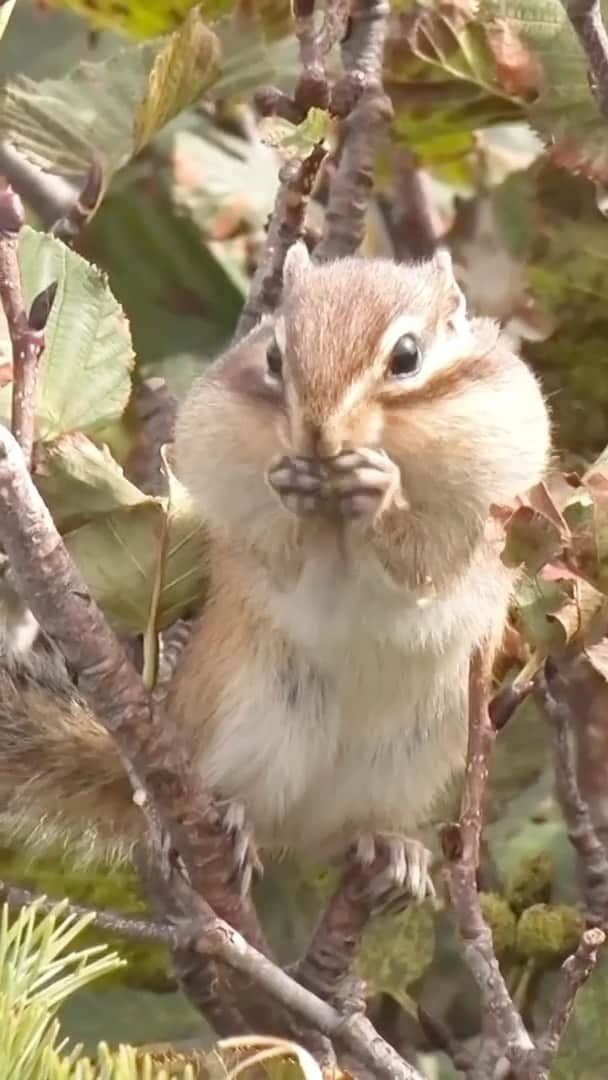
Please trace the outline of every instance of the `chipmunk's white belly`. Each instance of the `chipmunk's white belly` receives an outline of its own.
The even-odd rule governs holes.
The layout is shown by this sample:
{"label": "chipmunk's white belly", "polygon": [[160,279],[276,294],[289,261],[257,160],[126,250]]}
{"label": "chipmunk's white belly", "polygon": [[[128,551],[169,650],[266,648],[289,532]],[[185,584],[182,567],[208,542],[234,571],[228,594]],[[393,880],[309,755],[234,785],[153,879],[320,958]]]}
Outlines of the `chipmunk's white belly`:
{"label": "chipmunk's white belly", "polygon": [[375,569],[360,568],[355,579],[347,578],[328,563],[309,566],[293,592],[271,597],[272,616],[291,648],[288,660],[280,665],[256,643],[226,690],[224,719],[214,744],[205,749],[205,778],[226,796],[244,800],[260,844],[318,850],[337,848],[363,828],[407,830],[423,817],[431,802],[463,758],[466,741],[465,697],[468,657],[472,644],[486,631],[491,590],[502,615],[506,590],[479,580],[451,594],[449,605],[437,600],[423,607],[388,584],[380,588]]}

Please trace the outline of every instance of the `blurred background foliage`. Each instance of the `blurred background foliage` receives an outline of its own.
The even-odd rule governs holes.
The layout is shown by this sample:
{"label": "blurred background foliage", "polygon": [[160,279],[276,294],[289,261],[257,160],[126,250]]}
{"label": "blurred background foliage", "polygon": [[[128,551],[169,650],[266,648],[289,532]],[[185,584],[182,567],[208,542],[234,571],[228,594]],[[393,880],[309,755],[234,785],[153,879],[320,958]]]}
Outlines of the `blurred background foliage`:
{"label": "blurred background foliage", "polygon": [[[20,259],[28,301],[52,281],[60,282],[48,329],[39,398],[36,478],[77,561],[119,633],[143,636],[153,653],[155,633],[202,602],[205,584],[203,536],[175,477],[153,492],[129,468],[141,435],[135,395],[146,379],[162,377],[179,398],[196,372],[230,341],[272,210],[281,155],[270,125],[260,125],[251,103],[253,93],[267,83],[289,90],[298,71],[288,0],[210,0],[206,3],[90,0],[17,0],[0,46],[0,168],[25,196],[30,226],[21,236]],[[365,243],[366,253],[407,255],[411,249],[402,169],[414,159],[437,232],[449,242],[472,309],[502,319],[540,375],[550,397],[559,451],[567,467],[582,470],[608,442],[608,253],[606,124],[590,94],[584,58],[559,0],[455,0],[433,3],[392,0],[384,80],[396,110],[389,143],[382,154]],[[544,723],[528,703],[502,734],[493,766],[483,865],[484,908],[511,986],[530,1024],[544,1016],[556,972],[580,924],[573,859],[553,793]],[[416,1002],[442,1018],[466,1042],[478,1031],[478,1000],[441,901],[436,912],[423,907],[373,928],[361,959],[377,1024],[433,1078],[454,1076],[444,1055],[434,1052],[416,1018]],[[197,1044],[210,1036],[171,983],[163,950],[120,944],[130,964],[71,998],[62,1011],[66,1032],[93,1048],[100,1039]],[[282,958],[294,957],[331,883],[333,871],[285,862],[269,866],[258,896],[268,929]],[[1,876],[99,905],[137,911],[141,905],[129,871],[77,871],[54,852],[30,862],[6,847],[0,854]],[[605,958],[583,993],[551,1077],[597,1080],[606,1075],[608,972]],[[99,207],[70,248],[46,233],[83,188],[94,164],[100,178]],[[10,344],[0,319],[0,415],[6,417],[10,392]],[[546,621],[547,606],[534,580],[528,612]],[[309,214],[311,234],[323,219],[323,183]],[[438,821],[452,813],[456,793],[447,793]],[[427,842],[437,847],[433,824]]]}

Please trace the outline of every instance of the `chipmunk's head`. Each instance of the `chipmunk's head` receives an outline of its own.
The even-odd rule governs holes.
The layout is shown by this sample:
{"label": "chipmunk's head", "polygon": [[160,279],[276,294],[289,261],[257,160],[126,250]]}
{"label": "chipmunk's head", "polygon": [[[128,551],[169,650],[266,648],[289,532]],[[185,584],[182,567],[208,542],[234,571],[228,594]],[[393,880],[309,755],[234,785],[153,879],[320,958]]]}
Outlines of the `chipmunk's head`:
{"label": "chipmunk's head", "polygon": [[471,471],[490,480],[490,499],[510,496],[537,481],[544,467],[549,438],[546,409],[537,383],[525,364],[503,344],[496,323],[468,318],[464,296],[455,279],[449,253],[443,249],[427,261],[403,266],[389,260],[354,257],[319,265],[311,261],[303,243],[292,246],[285,261],[283,300],[266,353],[267,380],[280,386],[286,418],[284,434],[292,452],[326,459],[351,446],[381,446],[409,473],[426,484],[439,469],[464,482]]}
{"label": "chipmunk's head", "polygon": [[379,442],[386,405],[393,406],[422,384],[454,353],[455,344],[466,336],[467,326],[463,297],[453,277],[449,255],[443,252],[428,262],[406,268],[387,260],[346,259],[319,266],[312,264],[303,243],[291,247],[284,267],[284,299],[267,355],[269,377],[282,381],[295,448],[304,453],[329,457],[349,445]]}

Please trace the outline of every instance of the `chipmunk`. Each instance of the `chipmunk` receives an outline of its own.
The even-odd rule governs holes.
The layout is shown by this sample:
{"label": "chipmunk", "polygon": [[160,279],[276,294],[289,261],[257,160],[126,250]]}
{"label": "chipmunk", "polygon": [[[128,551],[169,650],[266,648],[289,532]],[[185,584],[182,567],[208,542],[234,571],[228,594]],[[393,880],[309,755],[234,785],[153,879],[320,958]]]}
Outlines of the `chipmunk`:
{"label": "chipmunk", "polygon": [[[206,369],[183,404],[176,425],[175,464],[208,529],[210,586],[204,609],[172,682],[167,704],[208,784],[227,805],[227,828],[239,823],[244,809],[262,851],[290,849],[326,857],[350,855],[368,867],[380,853],[386,857],[372,889],[379,906],[401,892],[419,900],[432,891],[427,854],[414,832],[465,755],[468,658],[475,645],[499,640],[514,582],[484,530],[491,505],[506,503],[542,478],[551,443],[548,414],[539,385],[492,320],[469,318],[446,251],[414,266],[357,256],[317,266],[299,242],[287,254],[281,307]],[[34,837],[56,833],[100,853],[128,849],[144,825],[111,740],[68,681],[56,677],[49,697],[47,671],[20,658],[0,671],[0,823]]]}

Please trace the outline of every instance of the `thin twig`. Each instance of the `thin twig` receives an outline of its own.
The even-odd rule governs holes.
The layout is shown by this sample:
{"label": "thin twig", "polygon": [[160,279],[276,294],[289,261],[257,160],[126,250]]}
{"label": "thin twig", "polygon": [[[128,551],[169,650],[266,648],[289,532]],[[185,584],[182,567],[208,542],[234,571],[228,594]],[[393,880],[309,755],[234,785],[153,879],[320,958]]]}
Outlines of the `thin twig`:
{"label": "thin twig", "polygon": [[587,805],[581,796],[576,775],[575,751],[572,726],[572,713],[565,697],[559,694],[561,677],[557,672],[549,679],[538,679],[536,694],[548,723],[551,737],[556,793],[566,825],[569,839],[576,852],[578,861],[582,895],[589,921],[595,924],[603,924],[608,917],[608,856],[597,834]]}
{"label": "thin twig", "polygon": [[555,991],[552,1014],[546,1030],[539,1041],[530,1075],[535,1080],[549,1080],[551,1066],[559,1048],[560,1042],[572,1013],[577,993],[589,977],[596,963],[598,949],[605,943],[605,933],[597,927],[584,931],[576,952],[563,963],[560,977]]}
{"label": "thin twig", "polygon": [[[94,915],[95,925],[99,930],[132,940],[159,942],[173,945],[176,935],[175,928],[168,924],[130,915],[103,911],[71,901],[64,906],[64,916],[75,916]],[[0,880],[0,899],[8,904],[9,908],[17,909],[36,903],[40,911],[46,914],[55,909],[60,899],[40,895],[31,890]]]}
{"label": "thin twig", "polygon": [[[346,1049],[359,1061],[371,1068],[375,1077],[397,1080],[422,1080],[418,1072],[400,1058],[394,1049],[381,1037],[367,1018],[361,1012],[345,1013],[326,1002],[298,982],[266,956],[254,948],[235,930],[224,921],[212,915],[207,906],[187,886],[182,877],[177,877],[171,884],[166,908],[177,901],[178,909],[187,910],[187,917],[175,921],[180,937],[175,941],[176,951],[187,958],[189,951],[209,957],[229,966],[240,976],[239,987],[250,997],[252,987],[259,1000],[259,990],[263,989],[273,1000],[282,1013],[286,1008],[293,1017],[300,1018],[309,1026],[302,1041],[309,1042],[311,1028],[322,1033],[334,1043]],[[291,1036],[303,1033],[287,1023],[283,1029]],[[159,882],[159,889],[167,888],[166,884]]]}
{"label": "thin twig", "polygon": [[589,79],[591,90],[603,116],[608,118],[608,34],[602,18],[600,0],[562,0],[564,8],[585,53],[589,71]]}
{"label": "thin twig", "polygon": [[349,0],[325,0],[325,11],[323,24],[319,33],[319,47],[323,55],[327,54],[335,44],[343,39],[346,33],[350,16],[350,5]]}
{"label": "thin twig", "polygon": [[419,169],[414,153],[408,147],[396,147],[391,154],[392,169],[389,190],[381,202],[386,217],[390,225],[390,234],[395,258],[400,261],[426,259],[432,256],[437,246],[438,238],[438,225],[428,190],[428,182]]}
{"label": "thin twig", "polygon": [[504,1045],[504,1051],[514,1064],[522,1063],[535,1047],[513,1003],[502,975],[494,952],[491,932],[481,913],[476,881],[483,816],[483,800],[488,773],[490,757],[496,735],[488,710],[488,689],[490,685],[491,667],[487,653],[479,648],[471,659],[469,685],[469,730],[465,782],[459,823],[445,829],[442,836],[443,849],[448,862],[448,884],[450,897],[464,946],[465,958],[479,986],[484,1008]]}
{"label": "thin twig", "polygon": [[74,240],[90,220],[99,206],[102,197],[104,176],[101,166],[97,161],[93,161],[90,166],[81,188],[77,196],[62,215],[52,225],[51,232],[68,244]]}
{"label": "thin twig", "polygon": [[325,58],[333,46],[344,34],[348,20],[348,0],[326,0],[324,24],[317,33],[315,26],[315,0],[293,0],[294,31],[298,41],[301,71],[292,97],[275,87],[267,86],[260,88],[254,95],[255,104],[262,115],[277,115],[295,124],[300,123],[312,107],[325,109],[330,106],[332,91],[328,77]]}
{"label": "thin twig", "polygon": [[239,340],[251,330],[265,313],[273,311],[278,303],[282,286],[282,271],[286,252],[303,233],[306,209],[320,166],[326,155],[326,148],[320,142],[302,162],[290,161],[284,164],[279,175],[280,184],[268,232],[267,241],[251,285],[247,301],[241,313],[235,333],[235,340]]}
{"label": "thin twig", "polygon": [[24,223],[24,213],[21,198],[7,185],[0,190],[0,298],[5,314],[12,346],[13,368],[11,427],[23,451],[27,465],[31,466],[35,434],[35,418],[36,394],[39,362],[44,346],[44,331],[57,286],[51,286],[40,294],[33,302],[29,317],[25,309],[17,254],[19,234]]}
{"label": "thin twig", "polygon": [[[343,142],[339,164],[331,183],[323,237],[314,254],[319,261],[326,261],[357,252],[363,237],[366,211],[372,187],[377,153],[392,115],[392,106],[382,87],[382,61],[389,5],[385,0],[355,0],[351,17],[350,32],[342,47],[346,78],[332,91],[332,108],[337,112],[350,112],[345,121]],[[345,107],[338,102],[345,92],[347,98],[356,90],[356,103],[351,111],[352,100]]]}
{"label": "thin twig", "polygon": [[0,173],[23,200],[40,218],[43,228],[47,229],[67,213],[77,197],[77,192],[72,183],[63,177],[46,172],[34,165],[19,153],[15,147],[5,142],[0,142]]}
{"label": "thin twig", "polygon": [[301,110],[304,117],[310,107],[326,108],[329,101],[329,88],[323,50],[325,44],[315,30],[315,0],[292,0],[292,8],[295,34],[299,44],[301,71],[294,93],[294,101]]}

